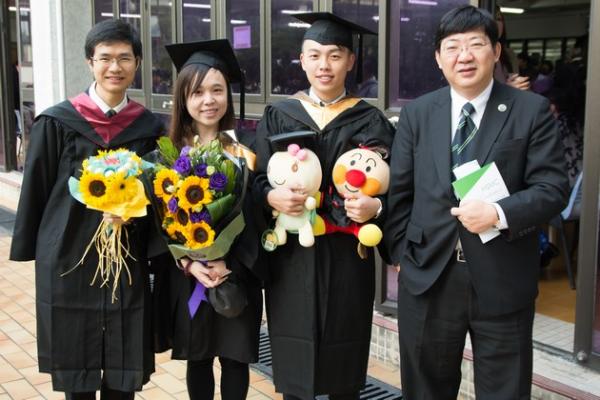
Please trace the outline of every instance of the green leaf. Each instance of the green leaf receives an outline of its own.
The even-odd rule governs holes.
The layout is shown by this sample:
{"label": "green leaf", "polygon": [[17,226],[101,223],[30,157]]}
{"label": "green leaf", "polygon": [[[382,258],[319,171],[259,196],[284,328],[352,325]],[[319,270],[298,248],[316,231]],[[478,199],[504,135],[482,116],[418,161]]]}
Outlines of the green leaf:
{"label": "green leaf", "polygon": [[231,160],[225,159],[222,163],[222,171],[227,178],[227,184],[225,188],[225,193],[232,193],[235,187],[236,179],[236,173],[237,169]]}
{"label": "green leaf", "polygon": [[235,202],[235,195],[229,194],[225,196],[206,205],[205,206],[211,217],[212,223],[211,225],[213,226],[230,211],[233,206]]}
{"label": "green leaf", "polygon": [[173,165],[179,156],[179,152],[176,147],[171,140],[167,137],[160,137],[157,142],[160,153],[164,161],[169,167]]}

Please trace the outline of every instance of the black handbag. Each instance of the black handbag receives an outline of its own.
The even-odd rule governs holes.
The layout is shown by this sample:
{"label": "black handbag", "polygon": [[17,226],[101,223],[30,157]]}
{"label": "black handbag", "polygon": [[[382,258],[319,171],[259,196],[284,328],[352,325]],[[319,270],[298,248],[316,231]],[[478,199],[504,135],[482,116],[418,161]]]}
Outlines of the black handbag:
{"label": "black handbag", "polygon": [[208,298],[210,303],[216,312],[227,318],[234,318],[240,315],[248,304],[246,288],[242,282],[238,280],[232,275],[228,279],[215,288],[208,288]]}

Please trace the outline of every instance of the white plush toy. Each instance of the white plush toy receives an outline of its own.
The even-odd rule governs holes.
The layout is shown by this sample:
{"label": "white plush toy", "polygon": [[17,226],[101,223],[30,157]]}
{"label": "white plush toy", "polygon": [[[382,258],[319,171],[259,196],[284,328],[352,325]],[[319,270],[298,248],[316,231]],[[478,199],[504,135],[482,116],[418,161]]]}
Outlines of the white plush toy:
{"label": "white plush toy", "polygon": [[299,216],[293,216],[273,211],[273,215],[277,217],[274,231],[276,235],[277,245],[284,245],[287,240],[287,232],[298,233],[299,244],[307,248],[314,244],[314,238],[311,221],[316,205],[315,195],[318,194],[322,178],[322,172],[320,162],[315,153],[308,149],[300,147],[296,144],[290,144],[286,151],[274,152],[268,162],[267,175],[269,182],[273,188],[296,188],[301,187],[308,195],[304,205],[304,212]]}

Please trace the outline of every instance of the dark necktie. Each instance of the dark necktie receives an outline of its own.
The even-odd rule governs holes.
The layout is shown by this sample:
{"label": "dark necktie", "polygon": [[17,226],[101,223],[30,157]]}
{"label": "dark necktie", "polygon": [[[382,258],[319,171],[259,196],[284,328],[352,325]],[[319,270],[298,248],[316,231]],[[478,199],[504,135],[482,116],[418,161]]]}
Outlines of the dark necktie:
{"label": "dark necktie", "polygon": [[464,163],[468,161],[467,152],[469,145],[475,136],[478,130],[470,115],[475,111],[474,106],[470,103],[466,103],[461,110],[461,115],[457,129],[457,130],[452,141],[451,154],[452,166],[452,170]]}
{"label": "dark necktie", "polygon": [[106,117],[111,118],[118,113],[115,110],[111,109],[110,109],[105,113]]}

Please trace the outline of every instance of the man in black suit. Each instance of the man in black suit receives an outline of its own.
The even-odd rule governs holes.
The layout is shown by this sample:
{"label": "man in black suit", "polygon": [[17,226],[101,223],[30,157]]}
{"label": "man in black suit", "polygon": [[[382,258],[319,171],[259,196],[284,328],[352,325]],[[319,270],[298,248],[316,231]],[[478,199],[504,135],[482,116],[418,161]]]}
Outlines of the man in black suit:
{"label": "man in black suit", "polygon": [[[568,188],[558,130],[551,115],[548,101],[538,95],[514,89],[493,80],[494,65],[500,55],[497,26],[489,13],[471,6],[464,6],[452,10],[442,18],[436,37],[436,59],[450,86],[425,95],[405,106],[401,113],[391,155],[391,177],[386,238],[399,273],[398,315],[403,393],[406,399],[456,399],[461,380],[460,369],[466,334],[470,334],[474,358],[476,397],[484,399],[530,399],[532,367],[532,331],[539,265],[537,227],[559,213],[566,203]],[[480,166],[495,162],[511,195],[495,203],[476,200],[458,202],[450,183],[455,179],[452,166],[460,165],[476,159]],[[500,235],[484,244],[478,234],[491,229],[499,229]]]}

